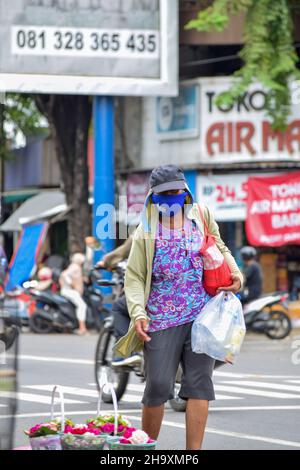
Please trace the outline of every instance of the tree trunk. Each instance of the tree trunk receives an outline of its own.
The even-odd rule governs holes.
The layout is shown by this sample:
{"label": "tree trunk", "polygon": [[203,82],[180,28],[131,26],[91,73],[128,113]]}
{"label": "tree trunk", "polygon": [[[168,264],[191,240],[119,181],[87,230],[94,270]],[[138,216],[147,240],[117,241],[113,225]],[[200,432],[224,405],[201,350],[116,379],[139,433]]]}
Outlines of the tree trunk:
{"label": "tree trunk", "polygon": [[43,115],[47,118],[55,143],[58,161],[60,167],[63,189],[66,196],[66,202],[71,209],[68,215],[68,244],[70,253],[78,252],[84,252],[85,248],[84,238],[91,234],[91,211],[88,203],[89,193],[89,178],[87,153],[88,143],[88,134],[92,113],[92,103],[90,98],[86,96],[58,95],[35,95],[34,98],[38,108]]}

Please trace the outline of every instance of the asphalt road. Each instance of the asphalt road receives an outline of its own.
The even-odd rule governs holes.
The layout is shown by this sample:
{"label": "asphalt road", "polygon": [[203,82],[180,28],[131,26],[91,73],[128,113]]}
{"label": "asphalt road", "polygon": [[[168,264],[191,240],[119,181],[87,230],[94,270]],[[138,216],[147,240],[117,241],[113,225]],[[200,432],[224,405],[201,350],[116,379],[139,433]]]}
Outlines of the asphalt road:
{"label": "asphalt road", "polygon": [[[300,449],[300,363],[296,348],[300,349],[300,330],[293,332],[290,338],[279,342],[274,342],[262,336],[248,335],[244,343],[242,352],[235,366],[227,365],[215,372],[214,380],[217,399],[211,404],[206,434],[203,449]],[[93,373],[93,360],[97,336],[81,337],[70,335],[53,335],[43,336],[28,334],[22,334],[20,348],[18,406],[15,437],[15,446],[27,445],[27,439],[22,430],[48,418],[50,410],[50,399],[52,386],[57,383],[65,388],[66,414],[79,423],[96,414],[97,396]],[[176,413],[167,405],[158,447],[163,450],[184,449],[185,443],[185,413]],[[119,405],[120,411],[131,419],[133,424],[138,426],[140,422],[143,384],[136,377],[132,377],[127,394]],[[112,410],[112,405],[103,405],[103,410]],[[2,406],[0,415],[6,413]]]}

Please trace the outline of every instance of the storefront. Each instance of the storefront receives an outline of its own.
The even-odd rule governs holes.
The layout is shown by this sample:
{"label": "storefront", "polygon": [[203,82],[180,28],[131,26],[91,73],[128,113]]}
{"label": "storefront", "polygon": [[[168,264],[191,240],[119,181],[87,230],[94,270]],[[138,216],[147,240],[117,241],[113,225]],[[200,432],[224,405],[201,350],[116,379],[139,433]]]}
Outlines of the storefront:
{"label": "storefront", "polygon": [[[181,83],[180,92],[178,98],[143,98],[143,107],[141,157],[137,175],[144,172],[145,178],[153,167],[163,164],[173,163],[182,166],[192,185],[195,198],[210,207],[214,213],[225,241],[239,261],[239,248],[249,243],[245,228],[247,216],[248,181],[250,177],[272,176],[300,171],[300,121],[297,117],[296,105],[292,110],[286,131],[281,133],[273,131],[265,115],[265,93],[259,85],[254,84],[239,102],[230,107],[218,107],[214,100],[219,93],[227,90],[230,85],[230,77],[199,78]],[[293,244],[285,243],[280,246],[257,244],[259,257],[264,273],[264,292],[287,289],[291,290],[295,279],[300,273],[300,241]],[[133,180],[135,176],[131,173],[128,177],[127,188],[131,188],[129,192],[136,195]]]}
{"label": "storefront", "polygon": [[[205,176],[200,174],[197,177],[197,199],[211,208],[219,225],[223,238],[234,254],[239,262],[239,248],[247,244],[251,244],[246,230],[248,188],[249,177],[268,177],[281,176],[282,173],[261,173],[247,173],[209,175]],[[264,275],[264,292],[272,292],[278,290],[287,290],[292,291],[294,285],[300,275],[300,248],[299,244],[284,244],[280,246],[273,247],[267,244],[263,245],[259,243],[251,243],[256,246],[259,253],[259,259],[263,269]],[[254,223],[255,230],[258,231],[257,223]],[[293,175],[299,172],[291,172],[286,174]]]}

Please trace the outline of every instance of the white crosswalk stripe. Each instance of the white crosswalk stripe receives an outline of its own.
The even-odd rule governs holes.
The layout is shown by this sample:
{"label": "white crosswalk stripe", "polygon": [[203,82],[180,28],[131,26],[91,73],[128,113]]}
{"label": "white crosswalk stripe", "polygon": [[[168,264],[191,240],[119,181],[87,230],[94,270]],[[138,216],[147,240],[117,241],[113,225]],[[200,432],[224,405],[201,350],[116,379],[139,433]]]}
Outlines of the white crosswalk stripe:
{"label": "white crosswalk stripe", "polygon": [[[5,392],[1,391],[1,397],[6,398],[16,399],[19,401],[23,401],[35,403],[51,405],[51,396],[40,395],[36,394],[17,392]],[[68,404],[82,404],[87,402],[69,399],[65,399],[65,403]],[[58,399],[55,399],[55,403],[58,403]]]}
{"label": "white crosswalk stripe", "polygon": [[[64,394],[69,394],[77,396],[89,397],[96,398],[99,396],[99,393],[95,390],[88,389],[75,387],[66,386],[62,386],[60,387]],[[55,385],[33,385],[29,386],[24,386],[24,388],[29,389],[41,391],[52,391],[54,386]]]}
{"label": "white crosswalk stripe", "polygon": [[215,385],[215,390],[218,391],[235,393],[247,395],[258,396],[272,398],[276,398],[287,399],[296,398],[300,399],[300,395],[284,393],[272,392],[263,390],[259,390],[254,388],[232,386],[222,385]]}
{"label": "white crosswalk stripe", "polygon": [[[273,376],[273,381],[268,381],[260,377],[249,374],[231,374],[227,375],[220,374],[214,381],[214,386],[216,394],[216,403],[223,401],[249,400],[251,396],[256,397],[269,398],[282,400],[293,399],[300,399],[300,381],[297,379],[292,379],[287,375],[284,381],[284,375],[280,380],[278,376]],[[55,384],[33,384],[24,386],[21,391],[11,394],[1,394],[5,398],[11,396],[16,398],[20,401],[36,403],[48,405],[51,403],[51,393]],[[61,386],[65,396],[65,404],[82,404],[95,403],[99,395],[95,383],[90,383],[85,387]],[[126,392],[122,399],[122,403],[133,403],[140,404],[142,399],[145,383],[129,383]],[[6,406],[0,402],[0,408]],[[272,380],[272,375],[267,378]]]}
{"label": "white crosswalk stripe", "polygon": [[249,381],[245,381],[241,380],[243,381],[222,381],[222,383],[233,384],[249,386],[253,387],[253,386],[261,388],[274,389],[279,390],[283,390],[295,392],[299,392],[300,394],[300,386],[293,385],[279,384],[269,382]]}
{"label": "white crosswalk stripe", "polygon": [[[144,384],[129,384],[127,388],[127,393],[122,398],[122,402],[135,403],[139,403],[141,402],[145,386]],[[79,396],[83,398],[98,398],[98,391],[94,388],[95,389],[73,387],[67,386],[61,386],[62,391],[67,395],[72,395]],[[47,385],[36,385],[24,386],[23,388],[37,391],[50,392],[53,390],[54,384]],[[242,397],[220,394],[216,394],[216,400],[241,400]],[[88,384],[92,386],[94,384]]]}

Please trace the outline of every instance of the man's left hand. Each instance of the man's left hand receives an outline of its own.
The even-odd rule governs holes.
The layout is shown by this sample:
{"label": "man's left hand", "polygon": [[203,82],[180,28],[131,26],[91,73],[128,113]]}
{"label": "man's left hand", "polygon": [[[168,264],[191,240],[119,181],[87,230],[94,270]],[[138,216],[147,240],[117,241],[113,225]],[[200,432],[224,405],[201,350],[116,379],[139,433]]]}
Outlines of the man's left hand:
{"label": "man's left hand", "polygon": [[241,281],[238,275],[232,274],[232,281],[233,281],[232,285],[231,285],[227,287],[219,287],[217,291],[217,293],[224,291],[236,293],[240,290],[241,286]]}

